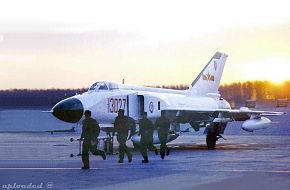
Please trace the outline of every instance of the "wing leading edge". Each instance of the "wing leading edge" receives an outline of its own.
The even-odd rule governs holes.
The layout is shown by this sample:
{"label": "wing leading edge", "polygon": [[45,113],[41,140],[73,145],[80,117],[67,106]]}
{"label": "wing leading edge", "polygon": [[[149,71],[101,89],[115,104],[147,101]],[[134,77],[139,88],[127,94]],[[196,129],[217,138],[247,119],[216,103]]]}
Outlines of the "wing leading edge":
{"label": "wing leading edge", "polygon": [[[271,116],[276,116],[283,115],[287,114],[283,112],[263,111],[255,110],[251,110],[247,107],[243,107],[239,109],[202,109],[182,108],[167,108],[163,110],[171,114],[175,114],[176,117],[180,116],[185,115],[188,117],[193,116],[197,114],[203,115],[207,115],[213,119],[218,118],[223,118],[221,117],[227,118],[231,118],[233,122],[234,121],[246,121],[252,117]],[[190,122],[191,122],[195,119],[194,118],[190,118]],[[200,121],[200,119],[197,120]]]}

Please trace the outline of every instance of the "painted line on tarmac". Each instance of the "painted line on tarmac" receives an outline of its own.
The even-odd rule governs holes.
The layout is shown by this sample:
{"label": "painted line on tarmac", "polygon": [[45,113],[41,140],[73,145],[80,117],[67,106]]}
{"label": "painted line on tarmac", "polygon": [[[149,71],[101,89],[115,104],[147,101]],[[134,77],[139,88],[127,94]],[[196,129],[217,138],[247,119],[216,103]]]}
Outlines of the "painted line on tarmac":
{"label": "painted line on tarmac", "polygon": [[290,173],[290,170],[202,170],[200,171],[211,172],[242,172],[240,173],[244,172],[248,172],[259,173]]}
{"label": "painted line on tarmac", "polygon": [[[81,168],[0,168],[0,170],[81,170]],[[105,168],[90,168],[90,170],[98,170],[103,169]]]}
{"label": "painted line on tarmac", "polygon": [[[0,167],[0,171],[3,170],[79,170],[82,168],[78,167],[65,168],[63,167],[30,167]],[[140,167],[140,165],[128,164],[129,165],[121,164],[116,164],[115,166],[107,167],[94,167],[89,169],[94,170],[99,170],[116,169],[139,169],[148,168],[148,166],[146,166]]]}

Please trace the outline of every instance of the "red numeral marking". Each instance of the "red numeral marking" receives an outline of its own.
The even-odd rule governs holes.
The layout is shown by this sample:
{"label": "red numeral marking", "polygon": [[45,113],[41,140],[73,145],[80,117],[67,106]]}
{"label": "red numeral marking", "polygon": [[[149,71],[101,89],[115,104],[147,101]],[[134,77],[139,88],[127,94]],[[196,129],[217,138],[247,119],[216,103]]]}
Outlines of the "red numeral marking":
{"label": "red numeral marking", "polygon": [[125,99],[117,98],[108,98],[108,113],[117,113],[119,109],[123,109],[126,110],[127,100],[128,99],[123,98]]}

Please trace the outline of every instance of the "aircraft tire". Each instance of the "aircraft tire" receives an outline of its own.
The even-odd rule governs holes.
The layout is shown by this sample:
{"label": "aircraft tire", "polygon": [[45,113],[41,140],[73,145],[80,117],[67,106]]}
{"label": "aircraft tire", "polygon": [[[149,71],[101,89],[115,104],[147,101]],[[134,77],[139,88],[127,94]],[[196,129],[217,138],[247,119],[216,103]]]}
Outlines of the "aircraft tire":
{"label": "aircraft tire", "polygon": [[207,133],[206,140],[207,148],[213,150],[211,149],[215,149],[216,144],[216,140],[217,138],[215,133]]}

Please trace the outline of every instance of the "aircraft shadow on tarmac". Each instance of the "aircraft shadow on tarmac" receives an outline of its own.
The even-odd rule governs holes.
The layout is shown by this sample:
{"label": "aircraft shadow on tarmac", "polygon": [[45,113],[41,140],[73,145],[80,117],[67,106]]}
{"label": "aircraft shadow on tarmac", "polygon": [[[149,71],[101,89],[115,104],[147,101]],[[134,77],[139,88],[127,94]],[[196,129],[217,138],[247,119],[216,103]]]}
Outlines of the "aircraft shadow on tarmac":
{"label": "aircraft shadow on tarmac", "polygon": [[274,148],[274,146],[270,144],[266,144],[248,143],[232,143],[228,144],[218,144],[214,150],[209,150],[205,144],[173,144],[168,147],[172,150],[200,150],[209,151],[228,150],[259,150],[263,149]]}

